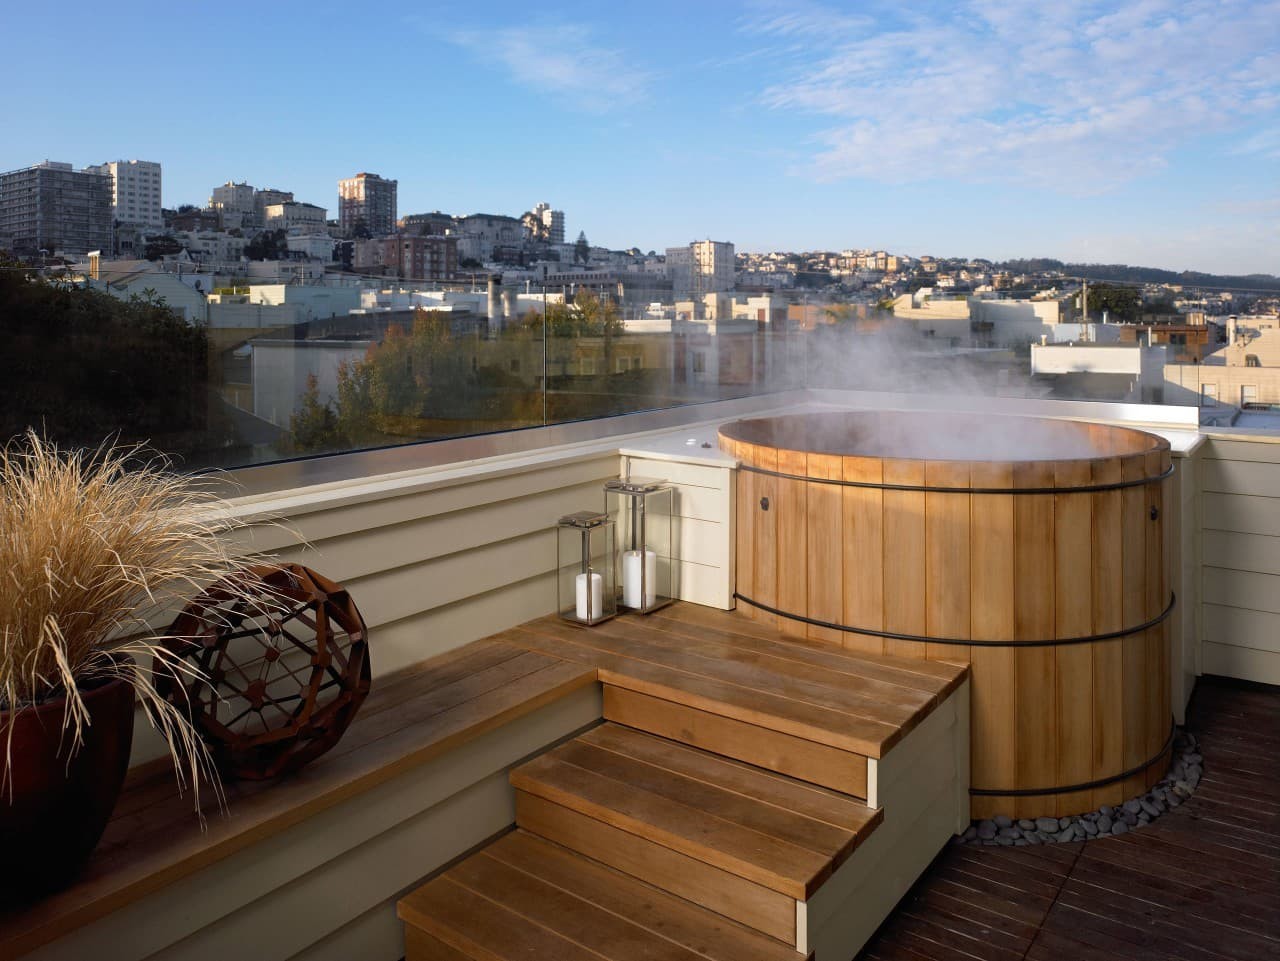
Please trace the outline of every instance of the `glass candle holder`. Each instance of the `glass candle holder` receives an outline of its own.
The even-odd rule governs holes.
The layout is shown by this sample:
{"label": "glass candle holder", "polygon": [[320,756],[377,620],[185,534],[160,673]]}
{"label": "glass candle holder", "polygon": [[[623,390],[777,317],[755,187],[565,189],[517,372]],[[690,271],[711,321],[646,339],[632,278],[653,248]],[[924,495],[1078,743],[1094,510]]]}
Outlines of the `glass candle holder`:
{"label": "glass candle holder", "polygon": [[592,625],[613,617],[617,612],[617,597],[614,560],[615,548],[614,540],[615,524],[606,514],[584,511],[562,517],[557,525],[557,589],[559,614],[566,620],[586,625]]}
{"label": "glass candle holder", "polygon": [[617,526],[618,552],[616,566],[620,608],[648,614],[674,601],[674,579],[678,561],[673,534],[674,519],[674,489],[663,480],[626,478],[605,483],[605,513]]}

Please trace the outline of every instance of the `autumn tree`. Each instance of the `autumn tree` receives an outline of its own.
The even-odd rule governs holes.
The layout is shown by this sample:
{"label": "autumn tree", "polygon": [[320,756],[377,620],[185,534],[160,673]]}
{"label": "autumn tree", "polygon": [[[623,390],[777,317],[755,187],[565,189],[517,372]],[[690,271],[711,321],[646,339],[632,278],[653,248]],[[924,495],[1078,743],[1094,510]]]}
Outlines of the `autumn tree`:
{"label": "autumn tree", "polygon": [[300,404],[290,418],[291,445],[300,452],[318,453],[342,448],[337,416],[332,403],[320,401],[317,374],[309,373]]}

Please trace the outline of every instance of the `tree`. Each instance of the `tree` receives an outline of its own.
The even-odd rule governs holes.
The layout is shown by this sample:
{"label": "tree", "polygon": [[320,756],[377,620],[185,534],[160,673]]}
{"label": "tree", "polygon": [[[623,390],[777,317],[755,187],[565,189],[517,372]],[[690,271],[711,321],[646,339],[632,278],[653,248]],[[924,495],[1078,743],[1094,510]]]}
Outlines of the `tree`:
{"label": "tree", "polygon": [[588,264],[590,256],[590,248],[584,231],[580,231],[574,247],[574,263]]}
{"label": "tree", "polygon": [[320,403],[318,387],[318,377],[311,372],[307,377],[301,404],[291,416],[290,425],[293,446],[301,452],[316,453],[341,449],[337,415],[329,402]]}
{"label": "tree", "polygon": [[147,260],[156,261],[161,259],[165,256],[176,255],[184,249],[180,243],[173,237],[168,234],[149,240],[144,249],[144,256]]}
{"label": "tree", "polygon": [[[1110,320],[1129,321],[1137,321],[1141,312],[1141,297],[1138,288],[1103,284],[1092,284],[1088,286],[1087,301],[1088,314],[1092,318],[1100,318],[1102,312],[1106,311]],[[1081,297],[1078,293],[1075,303],[1080,304]]]}
{"label": "tree", "polygon": [[49,438],[70,447],[96,447],[110,435],[125,443],[147,442],[168,453],[186,455],[218,447],[231,441],[229,425],[211,418],[208,339],[204,328],[189,324],[152,293],[125,301],[97,290],[50,283],[11,264],[0,266],[0,337],[8,348],[3,403],[0,407],[0,435],[8,439],[33,426]]}
{"label": "tree", "polygon": [[287,233],[283,228],[261,232],[246,245],[245,254],[250,260],[276,260],[284,257],[288,254]]}

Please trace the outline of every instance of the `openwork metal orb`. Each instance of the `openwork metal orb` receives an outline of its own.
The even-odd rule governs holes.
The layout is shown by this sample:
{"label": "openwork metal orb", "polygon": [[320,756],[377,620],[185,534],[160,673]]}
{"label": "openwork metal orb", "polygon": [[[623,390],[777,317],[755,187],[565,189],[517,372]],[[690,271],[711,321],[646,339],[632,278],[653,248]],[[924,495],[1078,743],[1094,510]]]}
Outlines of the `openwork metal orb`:
{"label": "openwork metal orb", "polygon": [[370,689],[371,678],[366,627],[346,589],[299,564],[251,567],[217,583],[189,603],[170,628],[169,650],[197,670],[188,674],[157,663],[157,688],[170,702],[187,712],[224,778],[262,780],[295,771],[337,744]]}

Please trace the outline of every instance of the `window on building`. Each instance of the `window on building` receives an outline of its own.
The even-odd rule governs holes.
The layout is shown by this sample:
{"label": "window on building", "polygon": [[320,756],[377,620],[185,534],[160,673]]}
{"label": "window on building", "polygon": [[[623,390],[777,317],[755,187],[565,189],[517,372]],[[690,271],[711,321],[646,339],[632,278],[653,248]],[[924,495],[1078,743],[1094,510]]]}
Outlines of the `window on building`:
{"label": "window on building", "polygon": [[1241,390],[1241,406],[1245,407],[1258,402],[1257,389],[1257,385],[1242,385]]}
{"label": "window on building", "polygon": [[1218,400],[1218,388],[1216,384],[1210,384],[1206,383],[1201,385],[1201,407],[1212,407],[1217,406]]}
{"label": "window on building", "polygon": [[693,369],[694,373],[706,373],[706,357],[704,352],[696,350],[693,354]]}

